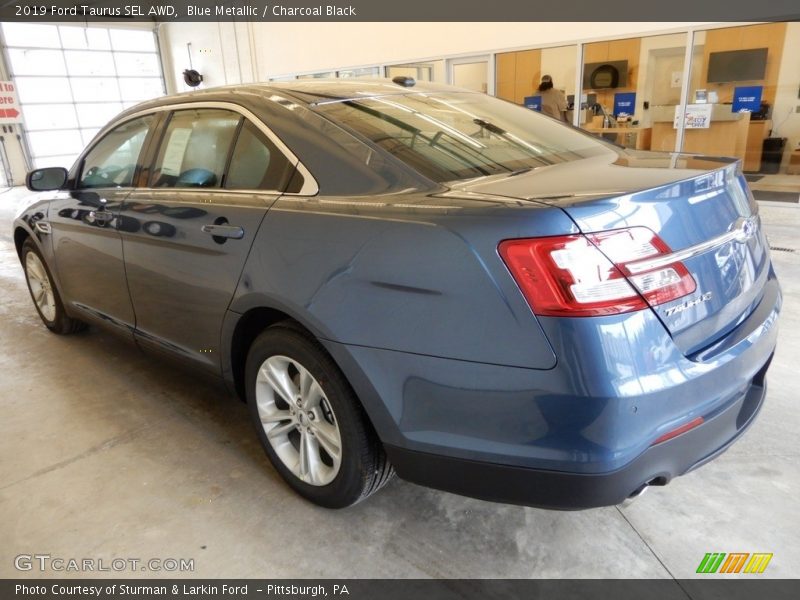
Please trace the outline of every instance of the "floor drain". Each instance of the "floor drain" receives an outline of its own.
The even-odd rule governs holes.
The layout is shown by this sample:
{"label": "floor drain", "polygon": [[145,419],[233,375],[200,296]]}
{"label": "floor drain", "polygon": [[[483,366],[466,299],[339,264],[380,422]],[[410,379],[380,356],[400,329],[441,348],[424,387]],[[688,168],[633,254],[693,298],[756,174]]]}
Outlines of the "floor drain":
{"label": "floor drain", "polygon": [[770,246],[770,250],[774,251],[783,252],[794,253],[795,249],[784,247],[778,247]]}

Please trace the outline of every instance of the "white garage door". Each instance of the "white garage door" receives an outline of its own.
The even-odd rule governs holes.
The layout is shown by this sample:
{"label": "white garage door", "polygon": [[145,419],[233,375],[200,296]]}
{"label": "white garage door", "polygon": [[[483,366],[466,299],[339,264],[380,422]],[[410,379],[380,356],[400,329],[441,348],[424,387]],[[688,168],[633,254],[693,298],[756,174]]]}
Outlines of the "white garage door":
{"label": "white garage door", "polygon": [[16,83],[30,152],[35,166],[71,166],[77,156],[102,126],[123,109],[144,100],[165,94],[157,43],[153,31],[149,30],[29,24],[25,23],[2,23],[3,44],[10,72]]}

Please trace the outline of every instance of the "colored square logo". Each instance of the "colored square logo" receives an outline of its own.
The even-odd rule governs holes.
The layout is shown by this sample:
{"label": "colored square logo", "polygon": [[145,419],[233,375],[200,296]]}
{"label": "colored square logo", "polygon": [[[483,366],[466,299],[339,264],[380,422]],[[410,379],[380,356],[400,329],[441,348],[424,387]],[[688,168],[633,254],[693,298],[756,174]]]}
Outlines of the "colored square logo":
{"label": "colored square logo", "polygon": [[735,87],[732,108],[732,112],[757,112],[760,110],[763,88],[762,86],[743,86],[739,87]]}
{"label": "colored square logo", "polygon": [[542,100],[541,96],[530,96],[524,98],[524,107],[541,112]]}
{"label": "colored square logo", "polygon": [[615,93],[614,98],[614,109],[613,114],[617,116],[630,116],[634,114],[636,102],[636,93],[632,92],[621,92],[619,93]]}
{"label": "colored square logo", "polygon": [[706,553],[696,570],[697,573],[708,574],[759,574],[764,572],[774,555],[770,553]]}

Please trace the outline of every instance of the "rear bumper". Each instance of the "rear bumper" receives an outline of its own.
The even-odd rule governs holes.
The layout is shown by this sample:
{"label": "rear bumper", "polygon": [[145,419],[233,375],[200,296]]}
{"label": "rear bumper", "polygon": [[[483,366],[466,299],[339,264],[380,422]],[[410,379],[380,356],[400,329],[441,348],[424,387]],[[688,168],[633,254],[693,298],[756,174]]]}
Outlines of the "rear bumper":
{"label": "rear bumper", "polygon": [[[717,456],[738,438],[757,413],[765,394],[765,376],[777,342],[777,320],[781,305],[780,287],[772,274],[760,303],[733,332],[692,358],[682,354],[654,314],[649,310],[591,319],[540,319],[560,360],[553,369],[539,370],[469,362],[330,342],[324,343],[359,396],[399,475],[412,482],[482,499],[552,508],[575,509],[618,504],[646,484],[661,485]],[[702,416],[704,424],[668,441],[654,445],[654,441]]]}
{"label": "rear bumper", "polygon": [[619,504],[648,485],[665,485],[675,477],[684,474],[718,457],[739,438],[754,420],[762,405],[766,394],[765,376],[769,361],[757,375],[745,393],[722,411],[707,417],[702,425],[665,442],[652,446],[626,466],[607,473],[584,473],[544,470],[475,461],[386,446],[386,451],[399,476],[408,481],[436,489],[490,501],[562,510],[577,510]]}

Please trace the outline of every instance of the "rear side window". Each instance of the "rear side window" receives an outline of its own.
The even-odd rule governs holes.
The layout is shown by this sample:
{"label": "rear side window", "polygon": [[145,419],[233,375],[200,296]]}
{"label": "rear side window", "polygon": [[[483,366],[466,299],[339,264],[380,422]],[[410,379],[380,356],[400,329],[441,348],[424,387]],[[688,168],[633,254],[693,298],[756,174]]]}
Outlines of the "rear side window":
{"label": "rear side window", "polygon": [[225,180],[225,188],[229,189],[256,190],[254,189],[281,191],[285,189],[294,168],[283,154],[256,126],[249,121],[245,121],[238,136]]}
{"label": "rear side window", "polygon": [[154,187],[189,188],[218,188],[222,186],[225,168],[234,138],[241,119],[239,115],[229,111],[214,109],[178,110],[171,117],[164,133],[155,163],[150,185]]}
{"label": "rear side window", "polygon": [[131,120],[111,130],[89,151],[84,160],[79,183],[79,188],[126,187],[131,186],[139,160],[142,147],[146,138],[147,134],[155,119],[154,115],[150,115]]}

